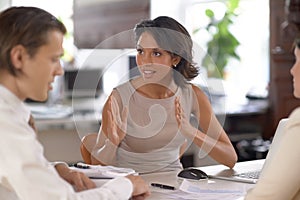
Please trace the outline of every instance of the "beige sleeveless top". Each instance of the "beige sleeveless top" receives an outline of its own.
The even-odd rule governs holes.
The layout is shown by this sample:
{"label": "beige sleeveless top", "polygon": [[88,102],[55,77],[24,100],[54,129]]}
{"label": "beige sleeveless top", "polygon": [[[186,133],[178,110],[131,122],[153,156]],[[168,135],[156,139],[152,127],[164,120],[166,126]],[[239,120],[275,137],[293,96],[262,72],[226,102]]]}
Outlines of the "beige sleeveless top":
{"label": "beige sleeveless top", "polygon": [[179,87],[174,96],[163,99],[154,99],[148,98],[138,93],[132,85],[131,82],[126,82],[116,88],[122,100],[123,106],[128,106],[127,134],[117,150],[116,161],[118,167],[126,167],[134,169],[140,173],[147,173],[161,171],[166,171],[182,169],[182,166],[179,159],[179,152],[181,145],[185,142],[185,138],[180,133],[175,117],[175,97],[179,96],[181,100],[181,104],[187,117],[191,115],[193,100],[193,89],[189,84],[184,88]]}

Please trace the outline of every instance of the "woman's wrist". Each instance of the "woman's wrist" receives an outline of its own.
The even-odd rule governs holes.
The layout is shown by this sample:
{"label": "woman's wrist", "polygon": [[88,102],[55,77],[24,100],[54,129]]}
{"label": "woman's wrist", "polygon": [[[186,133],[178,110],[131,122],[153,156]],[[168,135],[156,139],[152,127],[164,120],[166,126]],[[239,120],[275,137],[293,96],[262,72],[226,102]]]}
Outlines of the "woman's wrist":
{"label": "woman's wrist", "polygon": [[190,125],[190,126],[186,128],[183,130],[181,130],[182,134],[189,139],[193,140],[197,135],[197,134],[199,130],[196,128]]}
{"label": "woman's wrist", "polygon": [[93,149],[92,154],[92,158],[96,159],[98,161],[103,164],[108,165],[112,164],[114,162],[115,156],[118,146],[113,143],[108,139],[106,139],[104,144],[101,148],[97,149]]}

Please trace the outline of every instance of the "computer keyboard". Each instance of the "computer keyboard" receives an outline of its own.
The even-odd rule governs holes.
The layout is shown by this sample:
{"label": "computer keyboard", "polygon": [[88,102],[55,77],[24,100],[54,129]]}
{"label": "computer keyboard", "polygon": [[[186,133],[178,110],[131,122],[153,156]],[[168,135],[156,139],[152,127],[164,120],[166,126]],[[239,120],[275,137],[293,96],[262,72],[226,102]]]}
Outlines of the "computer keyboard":
{"label": "computer keyboard", "polygon": [[233,176],[242,177],[240,178],[245,178],[258,179],[260,175],[260,171],[261,172],[259,169],[258,171],[244,172],[245,173],[236,174]]}

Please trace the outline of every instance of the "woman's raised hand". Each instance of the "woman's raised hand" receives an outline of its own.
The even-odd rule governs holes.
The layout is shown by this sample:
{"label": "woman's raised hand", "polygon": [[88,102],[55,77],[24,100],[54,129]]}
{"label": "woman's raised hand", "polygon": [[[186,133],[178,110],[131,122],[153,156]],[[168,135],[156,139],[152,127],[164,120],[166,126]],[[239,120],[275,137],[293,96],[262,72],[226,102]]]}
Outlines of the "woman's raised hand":
{"label": "woman's raised hand", "polygon": [[180,102],[180,98],[178,97],[176,97],[175,100],[175,115],[178,126],[179,129],[184,136],[191,138],[193,138],[197,132],[197,129],[191,125],[190,121],[185,114]]}
{"label": "woman's raised hand", "polygon": [[119,145],[124,138],[126,134],[127,128],[127,124],[128,108],[126,107],[124,107],[122,113],[120,113],[120,109],[118,103],[114,97],[113,96],[110,96],[109,100],[108,98],[108,134],[107,136],[110,141],[117,146]]}

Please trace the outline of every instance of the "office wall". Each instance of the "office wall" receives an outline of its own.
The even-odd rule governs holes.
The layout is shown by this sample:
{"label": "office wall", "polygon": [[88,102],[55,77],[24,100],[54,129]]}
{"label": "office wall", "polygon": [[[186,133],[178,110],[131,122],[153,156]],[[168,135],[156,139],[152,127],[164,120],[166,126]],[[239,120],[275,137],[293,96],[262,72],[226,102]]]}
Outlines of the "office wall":
{"label": "office wall", "polygon": [[11,4],[11,0],[1,0],[0,3],[0,11],[10,6]]}

